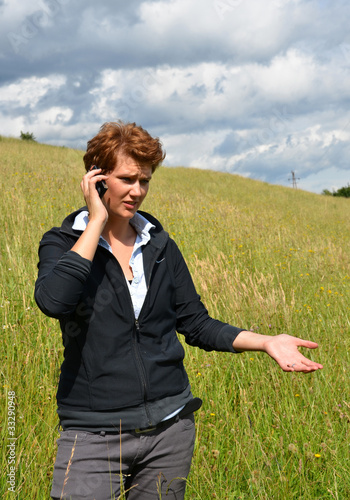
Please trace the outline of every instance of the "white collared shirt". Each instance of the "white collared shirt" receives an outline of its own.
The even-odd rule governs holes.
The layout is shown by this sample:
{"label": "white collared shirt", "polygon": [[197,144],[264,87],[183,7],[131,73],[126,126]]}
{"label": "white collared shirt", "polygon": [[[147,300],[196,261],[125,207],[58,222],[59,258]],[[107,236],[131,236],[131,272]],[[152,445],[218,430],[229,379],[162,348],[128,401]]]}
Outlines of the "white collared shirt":
{"label": "white collared shirt", "polygon": [[[144,217],[137,212],[130,221],[130,223],[137,233],[136,239],[131,257],[129,262],[133,275],[133,279],[131,283],[125,278],[132,300],[134,310],[135,318],[138,319],[147,291],[147,286],[144,273],[142,250],[142,246],[146,245],[150,239],[150,230],[155,227],[155,226]],[[82,211],[75,218],[72,229],[84,231],[89,221],[88,215],[88,211]],[[99,245],[100,245],[113,253],[109,243],[100,235]]]}

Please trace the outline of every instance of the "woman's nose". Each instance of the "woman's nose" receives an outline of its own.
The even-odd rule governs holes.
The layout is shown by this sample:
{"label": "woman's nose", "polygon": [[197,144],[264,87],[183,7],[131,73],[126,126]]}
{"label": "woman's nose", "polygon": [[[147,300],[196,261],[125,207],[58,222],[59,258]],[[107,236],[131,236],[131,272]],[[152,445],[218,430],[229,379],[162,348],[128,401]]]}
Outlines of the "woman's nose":
{"label": "woman's nose", "polygon": [[132,186],[131,192],[133,196],[141,196],[141,187],[139,182],[137,180]]}

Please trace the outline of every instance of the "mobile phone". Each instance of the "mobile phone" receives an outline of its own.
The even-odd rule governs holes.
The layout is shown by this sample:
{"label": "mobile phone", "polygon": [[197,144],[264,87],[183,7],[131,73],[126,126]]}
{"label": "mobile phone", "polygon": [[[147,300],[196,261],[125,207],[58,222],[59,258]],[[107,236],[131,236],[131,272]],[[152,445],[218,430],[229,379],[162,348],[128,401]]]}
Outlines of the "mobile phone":
{"label": "mobile phone", "polygon": [[[105,182],[106,181],[98,181],[96,184],[96,188],[101,199],[103,197],[108,188],[108,187]],[[95,165],[94,165],[91,170],[95,170],[99,168]]]}

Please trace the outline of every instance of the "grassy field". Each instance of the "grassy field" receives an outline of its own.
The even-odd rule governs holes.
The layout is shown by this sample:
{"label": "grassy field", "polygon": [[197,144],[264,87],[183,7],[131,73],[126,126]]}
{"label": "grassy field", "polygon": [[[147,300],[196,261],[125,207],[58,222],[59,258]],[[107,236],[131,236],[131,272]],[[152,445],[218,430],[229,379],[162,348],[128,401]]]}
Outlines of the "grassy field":
{"label": "grassy field", "polygon": [[[223,173],[181,168],[161,168],[155,175],[143,209],[152,212],[162,223],[179,245],[188,263],[198,290],[210,313],[219,319],[257,332],[270,334],[289,333],[318,342],[320,348],[306,354],[325,365],[323,370],[310,375],[283,373],[269,357],[260,353],[227,354],[204,352],[194,348],[186,348],[186,365],[194,391],[205,402],[196,416],[198,433],[192,471],[188,480],[187,499],[205,500],[210,499],[350,499],[349,429],[350,425],[349,337],[350,231],[349,225],[350,203],[347,199],[323,196],[255,181]],[[48,499],[57,437],[55,395],[62,355],[60,332],[57,322],[44,316],[37,308],[33,298],[38,244],[43,232],[60,223],[66,215],[83,204],[79,186],[83,173],[82,152],[12,139],[0,138],[1,166],[1,213],[2,227],[0,273],[0,309],[2,330],[0,412],[2,442],[0,494],[2,498],[31,499]],[[12,461],[15,465],[15,492],[9,491]],[[9,439],[13,430],[16,441]],[[15,412],[12,404],[15,393]]]}

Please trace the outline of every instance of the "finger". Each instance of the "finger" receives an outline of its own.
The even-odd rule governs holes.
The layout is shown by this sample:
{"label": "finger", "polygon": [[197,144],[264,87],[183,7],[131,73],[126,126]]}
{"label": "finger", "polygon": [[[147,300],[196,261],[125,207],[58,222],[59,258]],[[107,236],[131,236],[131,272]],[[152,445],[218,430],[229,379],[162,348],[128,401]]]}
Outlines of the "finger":
{"label": "finger", "polygon": [[99,180],[108,178],[108,175],[101,173],[102,171],[102,169],[98,168],[100,169],[90,169],[84,176],[84,178],[91,179],[91,180],[95,178],[95,177],[99,178]]}
{"label": "finger", "polygon": [[318,370],[324,368],[322,367],[324,366],[319,363],[314,362],[306,358],[302,359],[291,364],[287,364],[288,371],[305,372],[310,372]]}
{"label": "finger", "polygon": [[298,346],[300,347],[304,347],[312,349],[318,348],[318,344],[315,342],[307,340],[299,339],[298,340]]}
{"label": "finger", "polygon": [[[89,171],[83,176],[81,186],[82,190],[84,194],[93,193],[93,197],[96,190],[95,186],[97,182],[101,181],[105,181],[108,179],[108,175],[98,173],[102,170],[100,169],[95,169]],[[89,190],[93,187],[92,191]]]}
{"label": "finger", "polygon": [[297,357],[296,362],[305,365],[309,367],[318,368],[322,369],[323,367],[323,365],[319,363],[313,361],[309,359],[304,356],[302,356],[302,357],[298,359]]}

